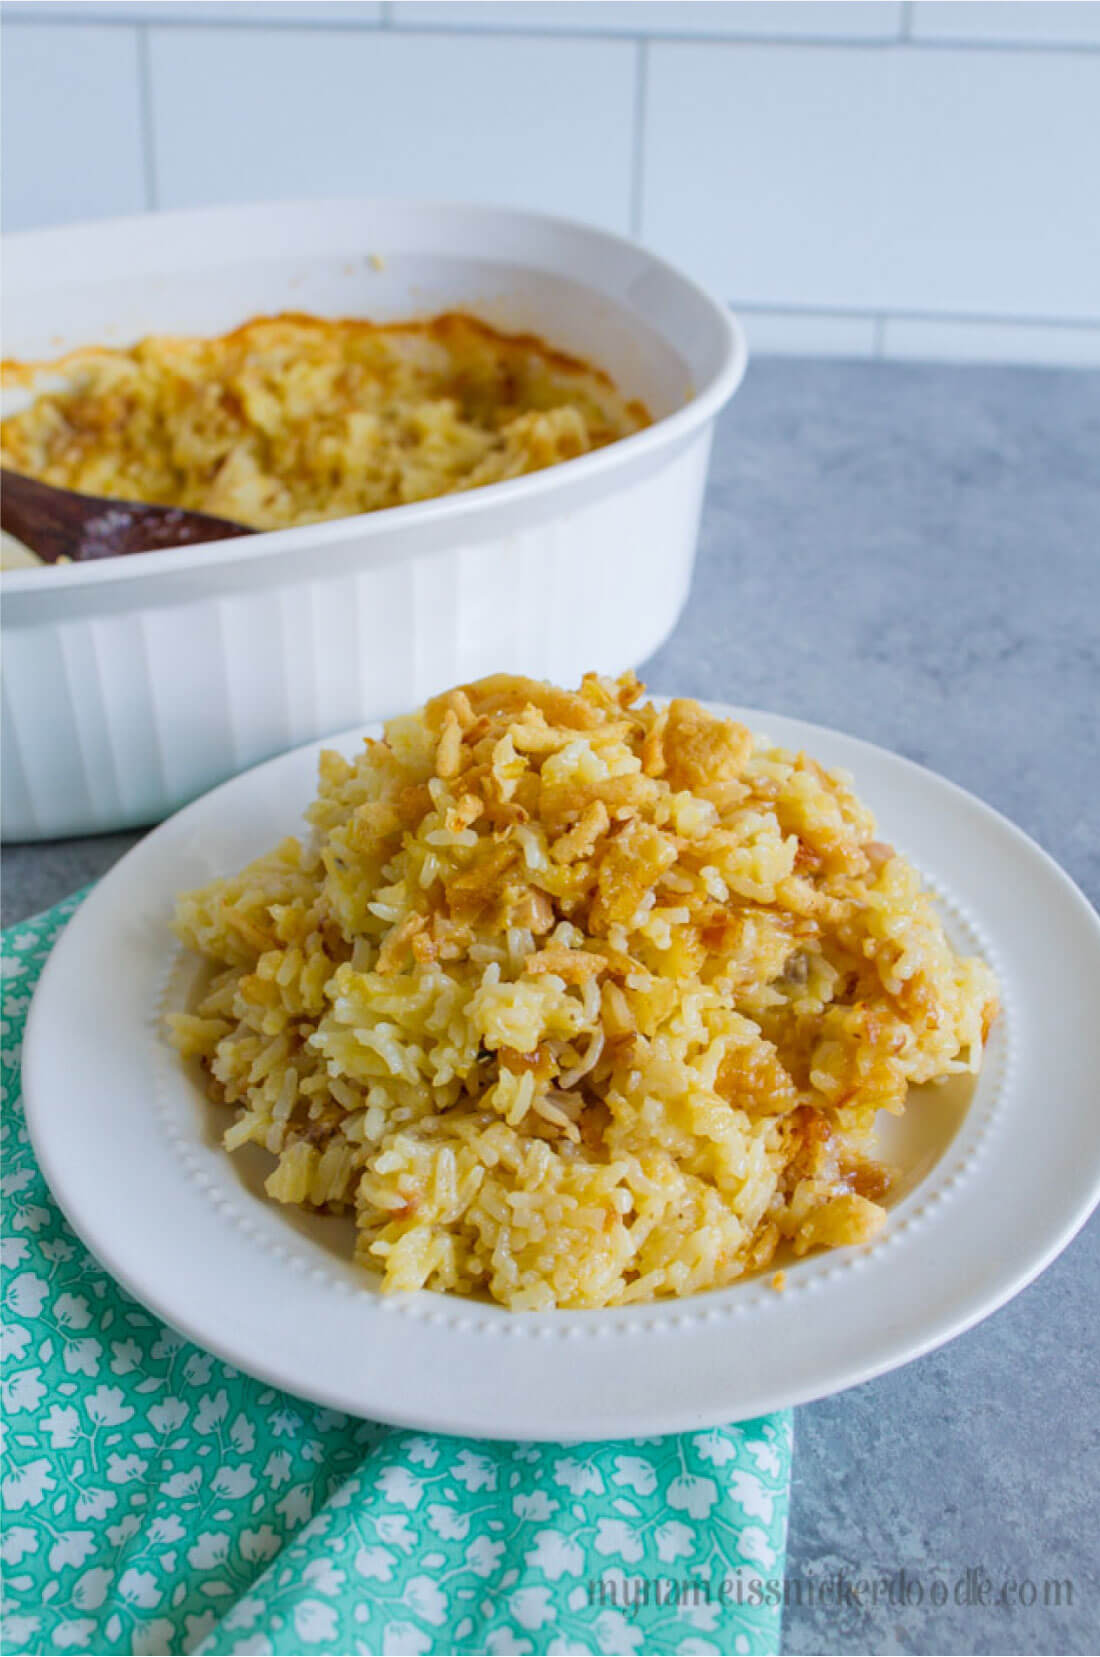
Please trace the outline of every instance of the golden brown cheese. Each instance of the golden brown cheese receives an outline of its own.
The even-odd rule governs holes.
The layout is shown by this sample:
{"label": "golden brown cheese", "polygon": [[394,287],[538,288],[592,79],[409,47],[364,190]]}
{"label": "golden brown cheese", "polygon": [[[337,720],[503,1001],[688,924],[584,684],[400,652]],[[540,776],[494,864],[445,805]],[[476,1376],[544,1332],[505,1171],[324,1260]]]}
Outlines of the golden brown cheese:
{"label": "golden brown cheese", "polygon": [[447,313],[429,321],[386,324],[291,314],[254,320],[219,338],[152,336],[129,349],[85,347],[53,365],[3,363],[3,383],[33,385],[45,367],[65,377],[64,389],[44,393],[0,424],[3,465],[53,484],[89,494],[199,510],[262,530],[349,516],[479,487],[559,464],[629,435],[650,422],[644,406],[624,400],[604,373],[527,335],[507,335],[465,314]]}

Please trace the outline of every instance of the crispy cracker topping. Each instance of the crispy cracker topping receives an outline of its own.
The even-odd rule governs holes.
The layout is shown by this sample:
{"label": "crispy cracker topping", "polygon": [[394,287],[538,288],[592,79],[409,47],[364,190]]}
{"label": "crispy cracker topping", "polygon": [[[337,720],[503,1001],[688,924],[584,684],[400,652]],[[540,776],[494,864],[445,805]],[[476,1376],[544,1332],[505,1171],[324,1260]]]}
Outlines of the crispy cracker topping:
{"label": "crispy cracker topping", "polygon": [[206,1062],[216,1096],[240,1109],[226,1144],[259,1142],[281,1158],[267,1189],[281,1201],[355,1208],[359,1257],[392,1287],[487,1292],[510,1306],[602,1305],[706,1289],[809,1249],[870,1241],[883,1223],[892,1174],[874,1159],[875,1112],[903,1108],[910,1086],[975,1068],[998,1008],[993,977],[982,962],[956,957],[917,875],[884,840],[846,781],[809,758],[765,745],[741,726],[682,698],[656,709],[631,675],[614,682],[588,674],[576,692],[499,674],[445,693],[365,746],[358,762],[323,757],[312,853],[290,841],[240,874],[181,902],[183,934],[222,966],[200,1008],[176,1022],[177,1043]]}

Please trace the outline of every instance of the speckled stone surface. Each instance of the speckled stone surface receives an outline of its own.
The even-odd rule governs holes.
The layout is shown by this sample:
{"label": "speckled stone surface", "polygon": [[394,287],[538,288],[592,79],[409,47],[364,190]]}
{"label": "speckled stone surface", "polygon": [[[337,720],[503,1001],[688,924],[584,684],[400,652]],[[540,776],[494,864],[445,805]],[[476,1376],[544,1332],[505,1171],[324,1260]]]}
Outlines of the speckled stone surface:
{"label": "speckled stone surface", "polygon": [[[964,785],[1016,821],[1064,865],[1095,903],[1100,899],[1100,375],[1067,371],[768,360],[755,364],[717,433],[695,588],[675,634],[644,670],[652,688],[747,704],[835,726],[902,752]],[[784,1646],[789,1653],[1094,1652],[1100,1645],[1100,1353],[1100,1223],[1095,1219],[1039,1281],[979,1328],[895,1374],[798,1411]],[[107,869],[136,834],[4,850],[4,924],[43,907]]]}

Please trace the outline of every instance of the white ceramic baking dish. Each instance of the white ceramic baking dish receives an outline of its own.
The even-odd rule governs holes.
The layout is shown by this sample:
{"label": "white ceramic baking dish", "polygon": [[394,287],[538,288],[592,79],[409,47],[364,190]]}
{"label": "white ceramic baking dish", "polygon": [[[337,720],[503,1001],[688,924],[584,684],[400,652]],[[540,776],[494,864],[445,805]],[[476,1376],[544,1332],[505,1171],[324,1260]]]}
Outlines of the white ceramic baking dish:
{"label": "white ceramic baking dish", "polygon": [[438,500],[206,546],[81,565],[13,571],[3,577],[3,836],[43,839],[153,822],[218,781],[268,756],[318,736],[413,706],[445,685],[502,669],[573,682],[588,667],[615,672],[642,661],[671,631],[688,590],[714,417],[739,384],[746,358],[743,336],[726,308],[646,249],[609,233],[526,212],[446,204],[362,200],[254,206],[148,216],[10,236],[5,244],[4,355],[36,360],[88,342],[129,343],[151,331],[220,332],[253,315],[288,310],[389,319],[464,308],[505,329],[529,330],[605,368],[623,391],[646,402],[656,423],[628,439],[550,470]]}

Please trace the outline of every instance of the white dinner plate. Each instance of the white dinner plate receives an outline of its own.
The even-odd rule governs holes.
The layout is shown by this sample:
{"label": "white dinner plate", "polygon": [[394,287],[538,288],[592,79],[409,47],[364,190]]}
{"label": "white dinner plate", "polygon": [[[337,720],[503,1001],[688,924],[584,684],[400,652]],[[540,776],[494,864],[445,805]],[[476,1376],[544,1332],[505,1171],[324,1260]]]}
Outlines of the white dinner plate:
{"label": "white dinner plate", "polygon": [[1070,1240],[1100,1196],[1100,1028],[1095,999],[1100,973],[1100,920],[1066,875],[1025,835],[975,798],[903,758],[830,730],[750,710],[723,709],[780,743],[849,770],[886,837],[915,862],[938,895],[955,946],[984,955],[998,973],[1003,1008],[976,1085],[917,1089],[883,1146],[901,1173],[885,1231],[872,1246],[814,1255],[788,1265],[783,1293],[765,1276],[679,1301],[584,1312],[522,1313],[438,1293],[383,1296],[350,1259],[350,1222],[303,1215],[263,1197],[264,1153],[230,1158],[217,1143],[217,1111],[161,1034],[164,1009],[186,1004],[197,970],[168,930],[175,893],[231,871],[299,827],[323,745],[353,753],[362,732],[308,745],[217,788],[151,833],[101,881],[66,928],[45,968],[30,1011],[24,1058],[26,1109],[34,1146],[58,1202],[85,1243],[136,1298],[189,1338],[264,1381],[329,1406],[396,1424],[483,1437],[579,1440],[661,1433],[718,1424],[822,1396],[903,1364],[973,1325],[1029,1282]]}

